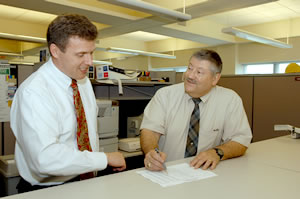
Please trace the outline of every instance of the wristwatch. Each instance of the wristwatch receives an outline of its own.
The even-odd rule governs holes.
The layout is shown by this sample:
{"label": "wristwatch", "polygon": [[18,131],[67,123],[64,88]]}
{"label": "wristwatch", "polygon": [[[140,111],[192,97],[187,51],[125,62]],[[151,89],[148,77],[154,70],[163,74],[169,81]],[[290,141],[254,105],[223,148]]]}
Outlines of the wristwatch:
{"label": "wristwatch", "polygon": [[219,148],[213,148],[216,152],[217,154],[220,158],[220,160],[223,158],[224,154],[223,150]]}

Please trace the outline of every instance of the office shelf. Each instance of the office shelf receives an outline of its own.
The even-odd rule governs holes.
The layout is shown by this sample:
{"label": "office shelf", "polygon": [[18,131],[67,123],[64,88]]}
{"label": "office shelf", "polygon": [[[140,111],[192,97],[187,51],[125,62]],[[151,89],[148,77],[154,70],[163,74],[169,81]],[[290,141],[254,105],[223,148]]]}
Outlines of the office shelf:
{"label": "office shelf", "polygon": [[92,83],[93,85],[96,98],[104,99],[121,100],[144,100],[151,99],[157,90],[165,86],[170,85],[172,84],[168,82],[149,82],[127,81],[122,81],[123,93],[123,95],[119,94],[119,88],[116,80],[113,81],[112,80],[110,84],[107,80],[107,82],[99,82],[93,81]]}

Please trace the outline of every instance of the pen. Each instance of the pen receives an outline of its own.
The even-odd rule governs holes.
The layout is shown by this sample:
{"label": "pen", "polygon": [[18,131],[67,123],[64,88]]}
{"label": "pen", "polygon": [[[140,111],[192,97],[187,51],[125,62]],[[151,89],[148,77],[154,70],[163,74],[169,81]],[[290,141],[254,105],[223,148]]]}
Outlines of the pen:
{"label": "pen", "polygon": [[[164,162],[163,164],[164,169],[166,173],[167,174],[168,174],[166,165],[165,164]],[[159,154],[160,154],[159,149],[157,148],[155,148],[156,153]]]}

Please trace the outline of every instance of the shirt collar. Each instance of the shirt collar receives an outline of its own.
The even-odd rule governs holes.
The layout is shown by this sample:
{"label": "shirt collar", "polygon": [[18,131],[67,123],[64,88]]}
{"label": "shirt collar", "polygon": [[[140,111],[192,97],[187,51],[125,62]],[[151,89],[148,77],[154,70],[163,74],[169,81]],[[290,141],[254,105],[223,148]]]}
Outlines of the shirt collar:
{"label": "shirt collar", "polygon": [[52,75],[53,75],[55,80],[57,80],[58,84],[60,84],[64,89],[68,89],[70,86],[72,81],[71,78],[58,69],[56,65],[53,62],[51,57],[48,61],[51,67],[51,69],[53,73]]}
{"label": "shirt collar", "polygon": [[[215,92],[216,86],[214,86],[207,94],[201,97],[200,98],[203,103],[206,103],[209,99],[213,92]],[[185,94],[187,99],[191,101],[192,101],[192,97],[186,93]]]}

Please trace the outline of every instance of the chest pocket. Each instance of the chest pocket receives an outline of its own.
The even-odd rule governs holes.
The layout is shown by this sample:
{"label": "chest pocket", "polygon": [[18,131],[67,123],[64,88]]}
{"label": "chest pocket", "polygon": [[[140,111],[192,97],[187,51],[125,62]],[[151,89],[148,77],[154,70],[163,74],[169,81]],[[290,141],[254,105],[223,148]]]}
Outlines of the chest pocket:
{"label": "chest pocket", "polygon": [[223,131],[224,131],[222,123],[223,125],[223,123],[221,118],[214,117],[216,118],[202,118],[202,121],[200,118],[200,128],[198,145],[199,149],[204,150],[206,150],[212,148],[221,144],[222,142]]}

